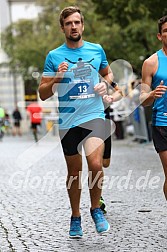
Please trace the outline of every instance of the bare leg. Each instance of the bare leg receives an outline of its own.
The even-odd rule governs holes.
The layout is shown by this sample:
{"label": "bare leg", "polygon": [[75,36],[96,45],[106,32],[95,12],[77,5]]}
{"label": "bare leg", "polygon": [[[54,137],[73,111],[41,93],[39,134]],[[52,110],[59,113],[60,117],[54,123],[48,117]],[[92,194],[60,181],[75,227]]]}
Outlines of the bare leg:
{"label": "bare leg", "polygon": [[20,127],[16,127],[16,134],[20,136],[21,136],[21,132]]}
{"label": "bare leg", "polygon": [[101,207],[99,205],[99,200],[101,196],[102,188],[103,173],[102,166],[102,162],[103,158],[102,158],[104,150],[104,144],[102,140],[98,138],[94,137],[90,137],[92,138],[87,139],[85,145],[84,144],[85,151],[87,158],[89,173],[89,187],[91,203],[91,209],[97,208]]}
{"label": "bare leg", "polygon": [[20,126],[19,128],[18,126],[18,135],[21,136],[22,135],[21,130]]}
{"label": "bare leg", "polygon": [[35,141],[38,142],[37,130],[38,129],[34,128],[32,130],[34,137]]}
{"label": "bare leg", "polygon": [[70,201],[72,212],[72,216],[75,217],[79,217],[80,215],[80,205],[81,187],[81,180],[82,162],[82,156],[78,154],[71,156],[65,156],[66,161],[67,165],[68,172],[66,184],[67,189]]}
{"label": "bare leg", "polygon": [[167,201],[167,151],[163,151],[159,153],[160,158],[163,166],[165,177],[164,188],[163,186],[164,194]]}
{"label": "bare leg", "polygon": [[16,127],[14,126],[12,131],[12,135],[15,136],[17,132],[16,131]]}

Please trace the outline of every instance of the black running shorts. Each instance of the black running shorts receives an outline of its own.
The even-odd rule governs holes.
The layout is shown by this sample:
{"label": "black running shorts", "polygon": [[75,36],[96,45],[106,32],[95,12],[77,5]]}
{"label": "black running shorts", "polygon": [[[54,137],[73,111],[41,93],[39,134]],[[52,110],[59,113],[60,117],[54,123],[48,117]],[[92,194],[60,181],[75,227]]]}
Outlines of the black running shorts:
{"label": "black running shorts", "polygon": [[99,138],[103,140],[105,139],[105,120],[98,118],[100,119],[95,119],[79,125],[79,126],[74,127],[66,130],[59,130],[59,133],[63,150],[64,154],[65,155],[70,156],[80,153],[82,146],[78,144],[84,140],[91,137],[95,137]]}
{"label": "black running shorts", "polygon": [[31,127],[32,129],[36,129],[38,128],[36,127],[41,125],[41,123],[31,123]]}
{"label": "black running shorts", "polygon": [[111,138],[111,120],[106,118],[105,123],[105,136],[104,147],[104,151],[103,158],[105,159],[109,159],[111,156],[111,147],[112,143]]}
{"label": "black running shorts", "polygon": [[166,151],[167,149],[167,126],[152,126],[152,135],[153,141],[155,148],[155,149],[157,152],[158,153],[162,151]]}

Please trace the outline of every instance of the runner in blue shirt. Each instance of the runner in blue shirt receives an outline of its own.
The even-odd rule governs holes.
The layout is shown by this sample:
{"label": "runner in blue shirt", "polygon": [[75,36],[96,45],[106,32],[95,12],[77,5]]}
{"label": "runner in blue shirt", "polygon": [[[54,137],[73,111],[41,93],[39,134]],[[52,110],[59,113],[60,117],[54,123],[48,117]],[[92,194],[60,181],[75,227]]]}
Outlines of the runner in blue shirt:
{"label": "runner in blue shirt", "polygon": [[143,105],[146,106],[152,105],[152,135],[155,148],[160,157],[163,167],[165,176],[165,180],[163,190],[164,188],[164,194],[167,200],[167,91],[167,32],[167,15],[159,19],[158,24],[159,31],[157,37],[162,43],[162,49],[161,49],[152,55],[144,61],[142,69],[142,81],[141,100]]}
{"label": "runner in blue shirt", "polygon": [[71,238],[82,237],[83,234],[81,224],[80,201],[81,189],[82,156],[83,148],[87,159],[88,169],[88,177],[91,206],[90,211],[98,233],[108,232],[110,226],[100,208],[99,201],[102,189],[100,185],[103,178],[103,172],[102,168],[105,134],[105,120],[104,107],[102,97],[107,93],[106,82],[99,80],[104,78],[109,84],[112,84],[112,73],[108,64],[105,53],[101,45],[82,40],[82,34],[84,30],[84,18],[79,8],[71,6],[62,10],[60,16],[60,24],[66,40],[64,44],[48,53],[45,62],[43,75],[39,87],[40,99],[45,100],[53,95],[57,90],[59,103],[59,133],[68,171],[66,184],[72,211],[69,234]]}

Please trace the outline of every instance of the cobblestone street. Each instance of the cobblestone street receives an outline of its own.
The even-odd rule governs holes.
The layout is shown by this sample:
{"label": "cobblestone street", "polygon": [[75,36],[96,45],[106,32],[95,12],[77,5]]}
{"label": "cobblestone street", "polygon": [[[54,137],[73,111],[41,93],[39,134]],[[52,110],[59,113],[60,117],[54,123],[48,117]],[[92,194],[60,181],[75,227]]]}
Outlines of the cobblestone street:
{"label": "cobblestone street", "polygon": [[164,176],[159,158],[155,151],[152,143],[140,144],[133,142],[131,138],[117,141],[113,140],[112,159],[111,164],[109,168],[104,170],[105,174],[105,178],[103,196],[107,205],[107,212],[106,217],[110,224],[111,228],[109,232],[104,235],[100,235],[95,232],[95,228],[89,212],[90,205],[87,184],[87,169],[85,157],[83,157],[84,166],[83,169],[83,188],[81,202],[82,225],[84,234],[83,238],[79,240],[73,240],[68,238],[70,211],[69,202],[65,186],[66,176],[66,166],[58,137],[54,136],[50,134],[43,138],[37,145],[29,134],[19,137],[5,136],[2,142],[0,142],[0,177],[1,181],[0,186],[1,193],[0,216],[0,252],[23,252],[27,251],[34,252],[74,252],[96,251],[121,252],[163,252],[167,251],[167,217],[166,202],[162,191]]}

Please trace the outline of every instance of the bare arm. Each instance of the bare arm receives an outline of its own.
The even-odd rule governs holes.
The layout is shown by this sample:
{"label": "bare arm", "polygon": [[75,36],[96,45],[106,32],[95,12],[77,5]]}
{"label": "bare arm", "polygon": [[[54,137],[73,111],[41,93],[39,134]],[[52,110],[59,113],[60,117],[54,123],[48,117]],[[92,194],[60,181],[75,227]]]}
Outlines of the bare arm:
{"label": "bare arm", "polygon": [[108,67],[101,70],[100,73],[102,77],[103,77],[107,84],[113,88],[114,93],[111,95],[104,95],[103,98],[104,102],[109,103],[110,103],[120,100],[123,96],[122,91],[118,86],[117,84],[113,82],[113,74],[111,69],[108,65]]}
{"label": "bare arm", "polygon": [[63,78],[64,74],[64,72],[66,72],[68,68],[68,64],[65,62],[63,62],[59,65],[58,70],[58,71],[54,77],[44,76],[43,76],[39,85],[38,91],[39,91],[40,98],[43,100],[45,100],[52,96],[55,92],[57,87]]}
{"label": "bare arm", "polygon": [[163,80],[161,80],[160,84],[153,90],[151,90],[151,88],[152,78],[157,69],[158,65],[157,55],[155,54],[151,56],[151,57],[144,61],[142,68],[142,81],[140,99],[143,106],[151,106],[155,99],[162,97],[162,95],[166,92],[167,88],[167,87],[163,85]]}
{"label": "bare arm", "polygon": [[[101,96],[105,96],[103,95],[107,94],[107,86],[105,82],[101,81],[101,82],[95,85],[94,90],[96,92]],[[110,83],[113,81],[111,81],[112,75],[112,74],[111,70],[109,66],[108,66],[105,68],[100,70],[99,73],[101,77],[105,78],[106,81]]]}
{"label": "bare arm", "polygon": [[52,96],[54,94],[56,85],[55,81],[56,83],[55,77],[47,77],[43,76],[42,78],[38,89],[40,98],[42,99],[40,100],[45,100]]}
{"label": "bare arm", "polygon": [[100,76],[104,78],[109,84],[111,84],[113,80],[113,74],[111,69],[109,65],[107,67],[100,70],[99,72]]}
{"label": "bare arm", "polygon": [[154,95],[154,91],[151,91],[151,86],[153,74],[153,59],[149,58],[150,59],[145,60],[142,67],[142,80],[141,89],[140,100],[143,106],[148,106],[153,104],[155,98]]}

